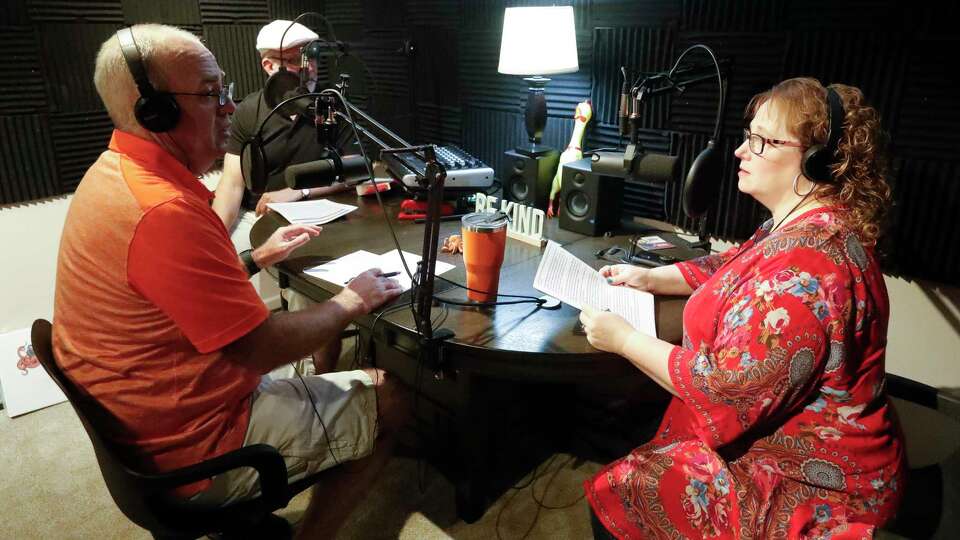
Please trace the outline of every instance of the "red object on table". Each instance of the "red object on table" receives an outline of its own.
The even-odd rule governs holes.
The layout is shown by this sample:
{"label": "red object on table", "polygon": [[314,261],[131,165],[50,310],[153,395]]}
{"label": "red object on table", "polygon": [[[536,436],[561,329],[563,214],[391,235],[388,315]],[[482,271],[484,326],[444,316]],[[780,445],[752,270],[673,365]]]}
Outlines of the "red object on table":
{"label": "red object on table", "polygon": [[[401,209],[398,215],[398,219],[405,220],[426,219],[427,201],[418,201],[414,199],[407,199],[402,201],[400,207]],[[451,215],[455,212],[452,204],[445,202],[441,204],[441,216]]]}

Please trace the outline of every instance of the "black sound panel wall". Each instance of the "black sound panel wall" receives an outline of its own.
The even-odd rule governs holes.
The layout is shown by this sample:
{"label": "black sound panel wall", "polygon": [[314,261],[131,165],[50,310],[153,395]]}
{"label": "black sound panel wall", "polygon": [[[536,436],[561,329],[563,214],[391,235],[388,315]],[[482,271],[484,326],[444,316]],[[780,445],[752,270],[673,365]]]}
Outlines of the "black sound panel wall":
{"label": "black sound panel wall", "polygon": [[[591,98],[595,112],[584,139],[584,148],[610,147],[621,143],[616,124],[622,65],[645,74],[666,70],[689,44],[708,44],[724,63],[727,91],[719,147],[726,157],[717,200],[705,218],[708,235],[733,241],[745,239],[768,214],[759,204],[737,191],[736,160],[731,156],[739,141],[744,107],[751,96],[788,77],[807,76],[859,86],[880,112],[891,141],[895,203],[881,247],[886,272],[960,285],[960,254],[954,245],[960,229],[960,105],[955,87],[960,41],[953,26],[959,8],[933,3],[911,3],[889,0],[787,2],[783,0],[401,0],[10,0],[0,3],[0,45],[6,53],[0,65],[0,204],[9,204],[71,192],[107,142],[112,128],[92,84],[93,61],[98,45],[120,26],[144,21],[180,25],[204,38],[243,97],[265,81],[253,44],[258,28],[270,20],[315,10],[332,22],[337,38],[347,42],[354,57],[321,66],[324,79],[334,80],[340,71],[351,74],[353,101],[410,142],[457,144],[501,171],[505,152],[526,139],[522,116],[527,87],[521,77],[496,73],[504,7],[570,4],[575,10],[580,68],[578,73],[555,75],[547,87],[548,117],[544,142],[562,150],[569,141],[576,103]],[[677,155],[684,174],[713,131],[717,100],[715,85],[709,81],[677,95],[652,98],[643,105],[640,137],[645,149]],[[658,185],[631,178],[624,185],[623,214],[661,219],[691,230],[699,225],[682,214],[681,181]],[[320,19],[310,16],[303,20],[323,36],[328,32]],[[688,61],[702,63],[707,57],[695,52]]]}

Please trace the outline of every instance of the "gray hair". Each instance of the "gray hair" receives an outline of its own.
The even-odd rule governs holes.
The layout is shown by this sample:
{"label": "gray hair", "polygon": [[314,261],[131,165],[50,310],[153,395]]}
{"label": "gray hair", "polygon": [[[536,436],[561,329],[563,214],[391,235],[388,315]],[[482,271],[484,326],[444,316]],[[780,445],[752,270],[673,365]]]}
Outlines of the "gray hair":
{"label": "gray hair", "polygon": [[[117,129],[131,133],[145,135],[146,131],[138,124],[134,114],[134,104],[139,96],[139,92],[124,58],[116,35],[111,35],[102,45],[96,57],[94,83],[97,91]],[[154,88],[161,90],[167,89],[177,61],[185,56],[194,55],[206,49],[198,37],[187,31],[176,27],[157,24],[139,24],[131,28],[149,79]]]}

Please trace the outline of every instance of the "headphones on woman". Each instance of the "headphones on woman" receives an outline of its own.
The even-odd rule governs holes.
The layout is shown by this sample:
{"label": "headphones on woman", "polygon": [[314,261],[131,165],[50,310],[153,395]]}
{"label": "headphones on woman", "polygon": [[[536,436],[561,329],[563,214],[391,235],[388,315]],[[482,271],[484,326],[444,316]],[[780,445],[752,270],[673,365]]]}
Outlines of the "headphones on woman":
{"label": "headphones on woman", "polygon": [[117,36],[124,58],[136,84],[140,95],[134,106],[134,115],[140,125],[151,132],[165,132],[174,128],[177,124],[180,117],[180,108],[173,95],[158,91],[150,83],[142,57],[133,35],[132,29],[128,27],[118,30]]}
{"label": "headphones on woman", "polygon": [[835,160],[835,155],[840,140],[843,134],[843,124],[845,116],[845,111],[839,94],[831,87],[827,87],[828,137],[825,145],[813,145],[805,151],[801,161],[801,171],[806,178],[817,183],[831,184],[836,182],[830,169]]}

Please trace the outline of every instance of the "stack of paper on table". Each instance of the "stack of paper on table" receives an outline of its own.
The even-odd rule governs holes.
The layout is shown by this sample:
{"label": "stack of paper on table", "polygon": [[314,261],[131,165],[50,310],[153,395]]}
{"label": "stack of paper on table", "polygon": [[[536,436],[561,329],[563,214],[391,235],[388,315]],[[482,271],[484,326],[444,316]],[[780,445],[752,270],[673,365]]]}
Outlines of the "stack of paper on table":
{"label": "stack of paper on table", "polygon": [[561,247],[557,242],[549,241],[541,260],[533,284],[534,288],[581,310],[585,304],[600,310],[608,310],[623,317],[637,330],[656,338],[654,299],[652,294],[623,286],[611,286],[597,271]]}
{"label": "stack of paper on table", "polygon": [[325,199],[312,200],[283,203],[267,203],[269,208],[277,212],[291,223],[321,225],[332,221],[357,209],[356,206],[338,203]]}
{"label": "stack of paper on table", "polygon": [[[412,287],[412,283],[404,268],[398,251],[394,250],[380,255],[360,250],[321,265],[306,269],[305,274],[342,286],[361,273],[372,268],[379,268],[383,273],[400,272],[393,278],[398,281],[405,292]],[[417,264],[421,259],[420,255],[402,251],[403,257],[412,273],[416,274]],[[454,265],[438,261],[435,268],[435,274],[439,275],[453,269]]]}

